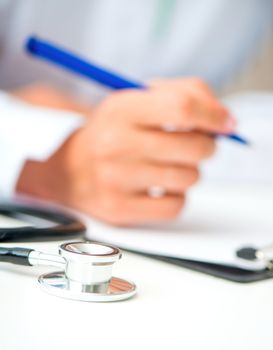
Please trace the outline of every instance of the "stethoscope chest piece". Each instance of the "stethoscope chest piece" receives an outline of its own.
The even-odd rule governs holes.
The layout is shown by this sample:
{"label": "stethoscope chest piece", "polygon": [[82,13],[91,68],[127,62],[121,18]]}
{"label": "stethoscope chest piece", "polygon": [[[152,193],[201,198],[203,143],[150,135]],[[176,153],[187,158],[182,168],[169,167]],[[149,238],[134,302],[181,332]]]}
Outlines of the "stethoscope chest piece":
{"label": "stethoscope chest piece", "polygon": [[54,272],[52,273],[44,274],[40,276],[38,280],[43,290],[50,294],[60,297],[74,300],[78,300],[92,302],[108,302],[124,300],[130,298],[135,295],[136,291],[136,285],[126,280],[115,277],[112,277],[109,283],[105,292],[90,292],[82,290],[76,290],[70,289],[69,284],[64,272]]}
{"label": "stethoscope chest piece", "polygon": [[59,251],[59,260],[55,266],[63,262],[63,271],[54,272],[41,275],[38,280],[43,290],[53,295],[69,299],[93,302],[106,302],[124,300],[132,297],[136,292],[136,284],[116,277],[112,277],[112,268],[114,263],[121,258],[121,253],[119,249],[112,246],[99,243],[85,242],[76,242],[74,243],[67,243],[60,246]]}

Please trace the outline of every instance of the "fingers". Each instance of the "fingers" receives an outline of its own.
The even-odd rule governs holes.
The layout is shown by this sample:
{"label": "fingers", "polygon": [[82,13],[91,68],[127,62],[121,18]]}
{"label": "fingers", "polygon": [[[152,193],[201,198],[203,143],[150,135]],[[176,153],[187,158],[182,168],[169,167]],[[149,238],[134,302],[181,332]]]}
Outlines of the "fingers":
{"label": "fingers", "polygon": [[162,188],[169,194],[182,194],[198,180],[199,176],[197,168],[191,167],[145,163],[136,162],[134,163],[124,163],[126,164],[104,162],[97,167],[96,178],[96,182],[100,183],[100,187],[111,191],[122,192],[130,194],[148,194],[148,190],[154,186]]}
{"label": "fingers", "polygon": [[224,108],[224,106],[220,103],[215,95],[212,90],[205,82],[198,78],[185,78],[183,79],[179,79],[159,80],[155,80],[151,82],[151,86],[157,88],[161,90],[166,90],[175,92],[181,95],[191,93],[191,95],[197,96],[205,100],[209,100],[215,104],[216,106]]}
{"label": "fingers", "polygon": [[96,211],[92,213],[100,219],[105,220],[114,225],[130,225],[157,222],[168,221],[177,217],[183,208],[185,201],[184,195],[176,196],[165,196],[161,198],[151,198],[144,195],[135,196],[113,197],[108,196],[105,201],[99,202]]}
{"label": "fingers", "polygon": [[[196,168],[179,167],[171,166],[161,166],[154,164],[115,164],[106,162],[97,167],[97,174],[93,181],[98,184],[95,199],[96,204],[93,208],[92,214],[99,218],[115,225],[131,225],[159,221],[166,221],[175,218],[180,212],[184,205],[185,201],[184,192],[198,180],[198,172]],[[167,191],[162,198],[151,198],[148,193],[148,189],[155,185],[163,188]]]}
{"label": "fingers", "polygon": [[233,133],[236,127],[236,122],[234,118],[226,114],[223,110],[216,108],[212,105],[199,103],[195,100],[189,108],[187,113],[191,115],[191,122],[189,120],[189,124],[192,122],[192,129],[210,132],[215,133],[219,133],[228,134]]}
{"label": "fingers", "polygon": [[111,136],[107,136],[107,132],[96,140],[93,137],[93,145],[95,145],[95,150],[93,150],[93,157],[95,156],[97,160],[102,160],[124,163],[131,161],[158,163],[172,165],[197,166],[199,162],[210,157],[215,152],[216,146],[214,137],[198,132],[170,133],[154,130],[138,130],[138,132],[133,132],[127,131],[125,136],[119,135]]}
{"label": "fingers", "polygon": [[126,219],[132,222],[139,223],[143,223],[156,221],[156,222],[172,220],[178,216],[184,205],[185,199],[183,195],[179,196],[165,196],[161,198],[151,198],[144,196],[135,197],[133,202],[129,200],[126,204],[128,212],[127,217],[124,216],[119,218],[122,220],[123,219],[126,223]]}
{"label": "fingers", "polygon": [[[179,90],[175,91],[160,91],[150,92],[146,102],[143,99],[143,104],[138,108],[145,108],[148,113],[143,113],[141,118],[135,118],[135,122],[141,125],[161,127],[165,125],[173,125],[177,130],[190,129],[208,132],[223,133],[232,133],[236,126],[236,121],[228,114],[227,110],[212,98],[208,97],[204,97],[205,93],[197,92],[195,94],[187,92],[181,93]],[[149,104],[149,111],[147,106],[146,104]],[[138,113],[137,108],[134,112]]]}
{"label": "fingers", "polygon": [[196,132],[178,133],[170,133],[158,132],[150,133],[144,131],[138,139],[139,144],[136,148],[136,153],[138,153],[141,158],[147,159],[147,161],[158,162],[165,164],[176,164],[192,166],[196,166],[200,161],[209,157],[213,154],[216,148],[214,138],[204,134]]}
{"label": "fingers", "polygon": [[173,79],[175,80],[163,81],[157,81],[152,83],[153,86],[162,93],[162,92],[175,94],[178,98],[180,102],[180,111],[185,117],[186,127],[203,131],[209,131],[223,133],[229,133],[233,132],[236,126],[236,122],[234,118],[231,117],[226,107],[216,98],[209,86],[199,79]]}
{"label": "fingers", "polygon": [[110,134],[109,130],[97,138],[93,137],[92,143],[94,147],[92,156],[98,160],[121,161],[119,162],[133,161],[150,162],[166,164],[172,164],[190,166],[196,166],[201,161],[211,156],[214,152],[216,147],[214,138],[206,134],[198,132],[168,133],[155,130],[145,130],[126,130],[125,135],[117,133]]}
{"label": "fingers", "polygon": [[116,122],[120,123],[128,122],[134,125],[145,127],[159,128],[168,122],[182,128],[185,127],[185,122],[180,110],[180,102],[178,97],[173,92],[157,91],[150,89],[144,91],[126,90],[128,91],[117,92],[108,97],[100,110],[100,114],[110,114],[114,116]]}
{"label": "fingers", "polygon": [[228,113],[228,111],[218,99],[212,90],[205,82],[198,78],[186,78],[182,79],[158,80],[151,82],[151,86],[158,89],[166,91],[172,91],[173,93],[180,94],[180,96],[187,95],[189,94],[198,98],[203,101],[209,102],[216,107],[223,110],[224,112]]}
{"label": "fingers", "polygon": [[155,164],[146,164],[142,168],[135,169],[135,176],[126,182],[126,187],[132,191],[139,193],[147,194],[148,190],[152,187],[157,187],[161,188],[168,194],[183,194],[188,188],[192,186],[198,181],[199,177],[199,173],[197,168],[190,167],[168,166],[163,166]]}

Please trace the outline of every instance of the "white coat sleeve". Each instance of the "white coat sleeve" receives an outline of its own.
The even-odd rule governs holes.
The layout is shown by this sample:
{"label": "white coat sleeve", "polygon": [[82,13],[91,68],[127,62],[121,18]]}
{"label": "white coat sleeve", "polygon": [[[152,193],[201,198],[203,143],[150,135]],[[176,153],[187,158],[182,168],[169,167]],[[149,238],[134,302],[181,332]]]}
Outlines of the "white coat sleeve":
{"label": "white coat sleeve", "polygon": [[83,124],[83,117],[76,113],[33,106],[16,99],[3,92],[0,92],[0,189],[0,198],[6,197],[10,197],[14,192],[17,180],[24,164],[27,159],[40,160],[45,160],[58,149],[69,135]]}

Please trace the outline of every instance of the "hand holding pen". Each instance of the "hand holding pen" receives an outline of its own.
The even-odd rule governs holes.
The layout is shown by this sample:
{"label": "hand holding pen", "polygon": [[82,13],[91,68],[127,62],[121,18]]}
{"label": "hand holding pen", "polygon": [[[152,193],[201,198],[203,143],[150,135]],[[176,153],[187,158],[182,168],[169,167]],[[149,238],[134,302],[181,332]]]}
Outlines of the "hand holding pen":
{"label": "hand holding pen", "polygon": [[[186,192],[198,179],[200,162],[212,155],[215,149],[215,141],[214,134],[232,134],[236,123],[206,85],[195,79],[178,79],[153,82],[149,84],[149,88],[137,89],[133,87],[120,90],[110,94],[96,108],[91,111],[84,127],[75,132],[55,155],[43,164],[30,164],[27,171],[41,174],[37,177],[36,188],[31,192],[41,197],[45,197],[86,212],[100,219],[116,225],[131,225],[157,221],[165,221],[176,217],[184,206]],[[19,185],[23,190],[28,187],[26,178],[21,178]]]}
{"label": "hand holding pen", "polygon": [[[52,43],[41,40],[36,37],[30,37],[26,43],[26,49],[28,53],[39,59],[45,60],[71,72],[79,75],[85,78],[96,82],[110,88],[118,90],[123,89],[142,89],[146,90],[150,87],[140,82],[135,81],[99,66],[99,65],[89,62],[73,53],[59,47]],[[249,144],[247,140],[236,134],[228,133],[219,136],[224,136],[234,141],[245,145]]]}

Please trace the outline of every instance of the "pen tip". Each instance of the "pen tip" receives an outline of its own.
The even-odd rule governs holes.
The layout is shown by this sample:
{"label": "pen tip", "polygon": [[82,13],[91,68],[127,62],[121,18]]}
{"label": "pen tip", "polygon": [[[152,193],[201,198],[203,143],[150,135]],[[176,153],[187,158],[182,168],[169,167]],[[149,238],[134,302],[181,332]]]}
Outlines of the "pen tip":
{"label": "pen tip", "polygon": [[238,135],[232,134],[233,135],[229,135],[228,137],[233,140],[241,144],[246,146],[250,146],[251,145],[249,141],[247,139],[243,138],[242,137]]}

